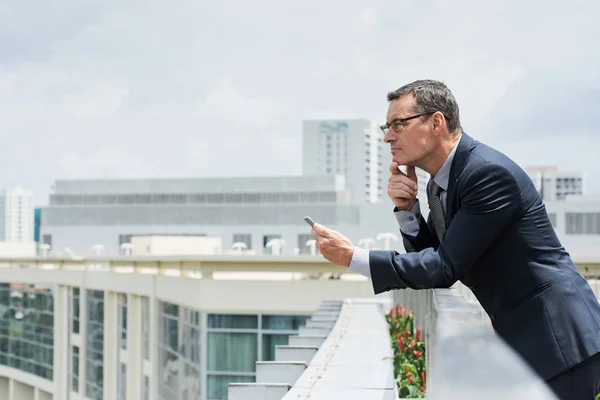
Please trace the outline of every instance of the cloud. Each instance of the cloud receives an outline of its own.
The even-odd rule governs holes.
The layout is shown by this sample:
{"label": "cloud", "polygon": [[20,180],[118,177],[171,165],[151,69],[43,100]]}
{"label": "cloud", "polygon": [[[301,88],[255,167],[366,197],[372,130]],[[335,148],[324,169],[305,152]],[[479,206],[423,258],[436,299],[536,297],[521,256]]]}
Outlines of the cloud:
{"label": "cloud", "polygon": [[222,82],[219,86],[209,92],[203,100],[198,106],[200,112],[205,118],[216,117],[226,124],[232,122],[244,125],[249,124],[259,126],[264,126],[278,119],[288,110],[289,106],[283,99],[276,100],[262,99],[258,97],[253,97],[243,92],[240,88],[229,82]]}
{"label": "cloud", "polygon": [[38,4],[35,14],[26,2],[7,0],[0,7],[0,144],[3,149],[0,168],[13,173],[0,178],[0,188],[12,181],[35,191],[37,202],[44,203],[51,182],[62,177],[185,176],[293,174],[300,171],[302,118],[366,118],[382,123],[387,106],[385,93],[413,80],[427,77],[446,81],[460,102],[463,125],[470,134],[498,146],[524,163],[527,148],[537,163],[557,163],[565,167],[576,165],[591,172],[600,168],[600,161],[594,157],[582,160],[574,153],[555,158],[561,147],[557,140],[546,141],[552,150],[542,151],[540,145],[546,137],[576,134],[595,144],[590,135],[599,129],[592,111],[598,108],[598,55],[592,51],[600,34],[598,21],[600,2],[575,0],[566,7],[564,2],[535,0],[525,3],[513,0],[503,3],[431,0],[407,2],[347,0],[342,8],[338,3],[313,0],[292,3],[270,0],[220,2],[183,0],[175,7],[163,0],[99,1],[60,0]]}
{"label": "cloud", "polygon": [[571,137],[579,135],[597,135],[600,130],[600,119],[595,117],[600,107],[600,73],[595,62],[593,66],[583,62],[575,65],[551,65],[530,71],[527,75],[513,83],[503,97],[497,103],[493,110],[495,130],[516,137],[540,138],[558,135]]}

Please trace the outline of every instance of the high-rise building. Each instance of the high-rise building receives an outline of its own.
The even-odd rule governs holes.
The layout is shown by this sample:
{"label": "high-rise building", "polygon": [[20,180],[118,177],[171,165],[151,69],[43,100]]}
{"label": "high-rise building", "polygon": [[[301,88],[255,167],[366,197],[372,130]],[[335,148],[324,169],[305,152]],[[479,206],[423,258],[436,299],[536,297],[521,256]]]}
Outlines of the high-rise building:
{"label": "high-rise building", "polygon": [[347,120],[307,120],[303,122],[303,175],[344,175],[349,189],[352,195],[352,201],[356,204],[381,202],[387,186],[384,181],[384,171],[391,161],[391,153],[385,151],[382,133],[376,125],[365,119],[351,119]]}
{"label": "high-rise building", "polygon": [[[344,175],[346,179],[346,184],[352,196],[352,202],[356,204],[369,203],[379,203],[387,199],[387,182],[390,175],[388,169],[392,160],[388,145],[383,140],[383,135],[378,126],[365,119],[352,119],[348,120],[307,120],[303,122],[303,175]],[[426,192],[426,185],[429,179],[429,174],[417,168],[417,174],[422,211],[427,214],[428,210]]]}
{"label": "high-rise building", "polygon": [[565,200],[569,196],[581,196],[585,194],[585,184],[584,174],[581,172],[563,171],[559,171],[556,166],[545,166],[543,167],[530,167],[525,169],[532,180],[535,186],[542,196],[545,201]]}
{"label": "high-rise building", "polygon": [[15,187],[6,190],[0,194],[0,242],[13,243],[29,243],[34,241],[34,218],[33,195],[31,192],[19,187]]}

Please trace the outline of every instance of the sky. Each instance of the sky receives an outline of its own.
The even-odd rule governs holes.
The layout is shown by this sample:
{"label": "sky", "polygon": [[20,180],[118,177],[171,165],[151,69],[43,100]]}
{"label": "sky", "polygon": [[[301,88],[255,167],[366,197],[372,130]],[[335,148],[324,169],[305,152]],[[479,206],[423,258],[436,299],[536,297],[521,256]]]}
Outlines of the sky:
{"label": "sky", "polygon": [[459,102],[463,129],[471,136],[502,151],[522,166],[557,165],[560,169],[586,172],[589,193],[600,194],[600,178],[593,177],[600,166],[600,61],[600,2],[596,0],[547,1],[395,0],[306,0],[298,3],[278,0],[184,0],[173,2],[150,0],[62,0],[31,2],[19,0],[0,0],[0,172],[0,188],[19,185],[34,192],[36,205],[45,205],[56,179],[300,175],[302,119],[366,118],[379,124],[385,122],[387,92],[419,78],[445,81]]}

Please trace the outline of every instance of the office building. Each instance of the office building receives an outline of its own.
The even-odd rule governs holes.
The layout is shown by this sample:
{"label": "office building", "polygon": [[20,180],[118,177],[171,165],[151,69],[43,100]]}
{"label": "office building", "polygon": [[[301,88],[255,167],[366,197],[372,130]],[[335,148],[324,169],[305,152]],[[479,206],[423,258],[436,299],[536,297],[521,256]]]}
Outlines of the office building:
{"label": "office building", "polygon": [[[93,247],[101,244],[105,250],[102,254],[111,255],[122,254],[121,245],[130,243],[133,236],[179,236],[183,235],[221,237],[223,249],[230,249],[234,243],[242,243],[256,254],[271,253],[272,249],[268,244],[272,239],[281,239],[281,254],[309,253],[312,247],[306,243],[312,239],[310,226],[302,219],[308,214],[316,221],[343,232],[352,240],[373,239],[372,247],[380,246],[377,237],[380,233],[398,233],[397,224],[391,213],[393,206],[388,198],[384,203],[354,203],[344,175],[316,175],[314,176],[236,178],[171,179],[99,180],[61,180],[54,182],[55,192],[50,195],[49,206],[42,211],[41,241],[51,246],[54,252],[62,252],[67,247],[77,254],[94,254]],[[401,249],[399,240],[391,243]]]}
{"label": "office building", "polygon": [[34,219],[33,196],[31,192],[19,187],[15,187],[3,191],[0,195],[0,242],[17,243],[28,243],[34,241]]}
{"label": "office building", "polygon": [[585,195],[585,175],[581,172],[559,171],[556,166],[548,166],[544,167],[530,167],[525,169],[545,201],[564,200],[569,196],[580,196]]}
{"label": "office building", "polygon": [[[0,280],[0,400],[64,400],[68,399],[153,400],[226,400],[229,382],[253,382],[256,378],[256,361],[274,361],[277,345],[288,345],[290,336],[296,336],[323,299],[342,300],[349,297],[373,297],[371,283],[366,280],[324,280],[302,279],[274,280],[218,280],[203,272],[201,279],[162,273],[117,272],[114,265],[129,265],[126,259],[120,257],[111,268],[101,269],[97,261],[82,261],[82,269],[62,268],[61,263],[48,260],[32,263],[28,269],[8,268]],[[281,265],[265,260],[257,264],[255,256],[224,257],[186,261],[187,269],[200,271],[208,263],[220,271],[243,269],[250,272],[278,269],[299,272],[309,270],[340,270],[315,257],[282,259]],[[159,260],[150,258],[144,263],[144,267],[157,268]]]}
{"label": "office building", "polygon": [[378,126],[364,119],[351,119],[347,120],[308,120],[303,122],[303,175],[316,175],[321,174],[345,176],[354,203],[378,203],[383,200],[387,185],[385,172],[391,161],[391,156],[383,140],[383,135]]}

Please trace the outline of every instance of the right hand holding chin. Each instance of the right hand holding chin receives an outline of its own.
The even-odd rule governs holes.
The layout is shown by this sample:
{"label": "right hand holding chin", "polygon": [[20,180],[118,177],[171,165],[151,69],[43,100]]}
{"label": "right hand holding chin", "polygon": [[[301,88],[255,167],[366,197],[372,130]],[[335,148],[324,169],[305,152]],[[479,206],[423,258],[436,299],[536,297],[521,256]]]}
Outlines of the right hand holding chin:
{"label": "right hand holding chin", "polygon": [[410,211],[415,203],[418,190],[418,185],[417,178],[414,166],[407,166],[407,172],[405,173],[400,170],[397,162],[393,162],[390,166],[391,177],[389,178],[388,185],[388,195],[399,211],[400,210]]}

